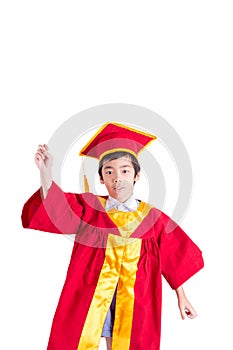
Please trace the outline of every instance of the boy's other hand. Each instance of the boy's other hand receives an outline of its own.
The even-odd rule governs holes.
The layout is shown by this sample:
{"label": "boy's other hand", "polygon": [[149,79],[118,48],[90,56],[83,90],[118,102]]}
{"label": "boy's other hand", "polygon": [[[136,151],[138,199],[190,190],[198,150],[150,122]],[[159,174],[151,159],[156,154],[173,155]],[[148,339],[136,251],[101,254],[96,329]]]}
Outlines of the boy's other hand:
{"label": "boy's other hand", "polygon": [[176,291],[178,299],[178,304],[181,316],[181,317],[183,320],[187,317],[191,319],[195,318],[197,315],[196,311],[195,310],[187,298],[184,292],[184,290],[182,286],[180,286]]}

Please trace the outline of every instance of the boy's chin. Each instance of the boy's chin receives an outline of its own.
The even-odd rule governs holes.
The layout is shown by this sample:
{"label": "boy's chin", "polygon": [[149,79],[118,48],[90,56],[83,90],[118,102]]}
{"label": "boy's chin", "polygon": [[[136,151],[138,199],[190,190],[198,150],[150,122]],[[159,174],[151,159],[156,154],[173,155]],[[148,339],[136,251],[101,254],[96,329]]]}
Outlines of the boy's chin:
{"label": "boy's chin", "polygon": [[115,192],[115,191],[109,195],[111,196],[111,197],[119,201],[119,202],[123,202],[127,200],[131,195],[133,193],[124,193],[123,191],[121,194],[119,190],[119,192]]}

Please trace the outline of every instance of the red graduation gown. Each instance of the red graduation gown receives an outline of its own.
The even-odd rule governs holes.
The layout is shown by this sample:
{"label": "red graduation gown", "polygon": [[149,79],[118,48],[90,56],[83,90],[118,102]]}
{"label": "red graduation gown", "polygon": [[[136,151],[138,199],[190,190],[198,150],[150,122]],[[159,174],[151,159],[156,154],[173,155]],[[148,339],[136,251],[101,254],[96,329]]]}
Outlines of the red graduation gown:
{"label": "red graduation gown", "polygon": [[106,197],[100,197],[90,193],[79,194],[65,193],[53,182],[46,199],[42,199],[41,190],[37,191],[24,205],[22,216],[23,227],[56,233],[75,234],[75,240],[65,282],[53,320],[50,337],[47,350],[69,350],[98,349],[103,326],[114,292],[117,286],[116,309],[113,333],[112,350],[159,350],[160,346],[161,311],[161,275],[165,277],[171,288],[176,289],[204,266],[201,251],[179,226],[161,211],[143,202],[139,204],[138,210],[134,212],[119,212],[114,209],[109,212],[105,212],[105,205]]}

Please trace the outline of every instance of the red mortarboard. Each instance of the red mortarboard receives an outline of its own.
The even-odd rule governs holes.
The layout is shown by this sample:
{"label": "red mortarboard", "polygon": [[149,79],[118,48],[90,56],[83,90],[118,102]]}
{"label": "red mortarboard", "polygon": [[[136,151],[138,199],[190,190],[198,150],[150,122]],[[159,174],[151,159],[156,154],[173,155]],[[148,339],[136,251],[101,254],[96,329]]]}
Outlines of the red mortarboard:
{"label": "red mortarboard", "polygon": [[131,153],[137,157],[138,153],[142,150],[152,141],[156,139],[156,136],[152,135],[136,129],[116,123],[107,123],[102,126],[86,145],[82,149],[79,154],[83,156],[87,156],[96,158],[100,160],[104,155],[117,151],[126,151]]}

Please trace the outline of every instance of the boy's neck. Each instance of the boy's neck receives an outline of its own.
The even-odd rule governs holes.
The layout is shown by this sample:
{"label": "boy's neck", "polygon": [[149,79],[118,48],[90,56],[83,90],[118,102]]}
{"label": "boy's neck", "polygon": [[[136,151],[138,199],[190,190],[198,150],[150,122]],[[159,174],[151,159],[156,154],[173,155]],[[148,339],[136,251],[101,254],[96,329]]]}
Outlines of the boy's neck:
{"label": "boy's neck", "polygon": [[125,197],[119,198],[121,197],[117,198],[113,197],[109,195],[110,198],[112,198],[121,203],[123,203],[127,201],[133,196],[133,191],[129,196],[128,195],[126,199],[126,197],[124,198]]}

